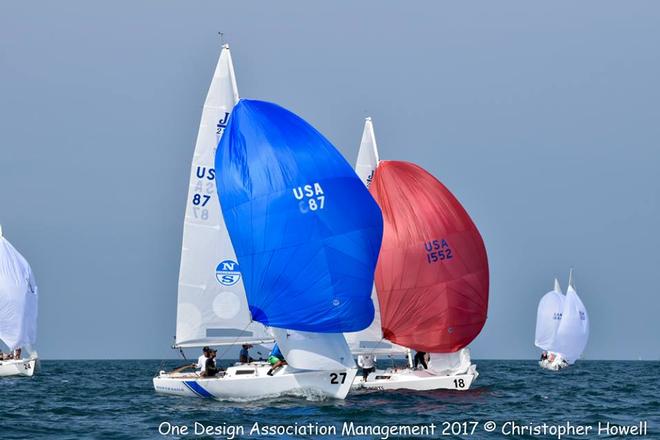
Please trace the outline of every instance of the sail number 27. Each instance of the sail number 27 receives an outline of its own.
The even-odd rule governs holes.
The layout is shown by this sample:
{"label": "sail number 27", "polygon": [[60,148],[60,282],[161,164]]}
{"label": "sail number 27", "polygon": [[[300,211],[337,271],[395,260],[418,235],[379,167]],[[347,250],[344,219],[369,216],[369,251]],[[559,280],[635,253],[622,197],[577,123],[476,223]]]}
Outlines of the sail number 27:
{"label": "sail number 27", "polygon": [[330,376],[330,383],[333,384],[344,384],[346,379],[347,375],[346,373],[338,373],[340,374],[335,373],[331,373]]}

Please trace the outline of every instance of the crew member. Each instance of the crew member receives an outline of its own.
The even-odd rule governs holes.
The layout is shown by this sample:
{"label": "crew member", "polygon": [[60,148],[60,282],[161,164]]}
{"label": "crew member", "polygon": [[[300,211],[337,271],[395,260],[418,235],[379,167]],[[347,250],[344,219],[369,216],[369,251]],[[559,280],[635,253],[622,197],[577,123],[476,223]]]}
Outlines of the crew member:
{"label": "crew member", "polygon": [[369,374],[375,371],[375,367],[376,357],[372,354],[363,354],[357,356],[357,362],[358,366],[362,368],[362,372],[363,382],[366,382]]}
{"label": "crew member", "polygon": [[428,369],[428,366],[426,360],[426,352],[421,351],[417,351],[414,357],[414,369],[417,369],[418,365],[422,364],[421,365],[424,369]]}
{"label": "crew member", "polygon": [[271,377],[276,370],[284,365],[286,365],[286,361],[277,344],[275,343],[271,352],[269,356],[268,361],[271,366],[270,370],[266,373]]}

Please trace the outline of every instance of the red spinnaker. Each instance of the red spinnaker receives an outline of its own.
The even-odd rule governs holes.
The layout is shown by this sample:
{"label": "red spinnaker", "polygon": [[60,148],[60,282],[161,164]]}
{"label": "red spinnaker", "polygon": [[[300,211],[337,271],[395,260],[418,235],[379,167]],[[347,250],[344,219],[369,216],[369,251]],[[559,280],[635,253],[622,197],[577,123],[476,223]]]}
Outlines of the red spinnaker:
{"label": "red spinnaker", "polygon": [[382,209],[384,224],[384,234],[375,276],[384,337],[393,342],[419,351],[444,353],[457,351],[466,346],[478,335],[486,321],[488,302],[489,278],[487,255],[481,235],[462,205],[444,185],[422,168],[412,163],[397,161],[380,161],[369,190]]}

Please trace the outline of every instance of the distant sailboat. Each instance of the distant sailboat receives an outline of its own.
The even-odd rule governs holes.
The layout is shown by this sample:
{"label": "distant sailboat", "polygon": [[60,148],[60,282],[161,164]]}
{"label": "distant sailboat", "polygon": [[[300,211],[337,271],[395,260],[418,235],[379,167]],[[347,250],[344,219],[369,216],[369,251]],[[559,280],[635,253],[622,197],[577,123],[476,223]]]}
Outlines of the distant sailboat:
{"label": "distant sailboat", "polygon": [[255,398],[286,393],[313,392],[342,400],[349,391],[357,370],[343,333],[365,329],[373,321],[374,310],[370,297],[374,270],[382,236],[382,218],[379,208],[343,157],[321,134],[299,117],[277,105],[260,101],[241,100],[234,108],[216,153],[216,181],[223,218],[236,253],[251,318],[263,325],[269,327],[288,364],[268,376],[269,365],[259,362],[231,367],[220,377],[206,378],[164,373],[154,380],[155,389],[163,393],[221,398]]}
{"label": "distant sailboat", "polygon": [[0,359],[0,377],[11,376],[32,376],[35,371],[37,359],[36,352],[32,351],[36,340],[37,312],[37,285],[30,266],[26,259],[4,238],[0,226],[0,340],[12,351],[16,354],[18,348],[22,354],[20,358],[4,360]]}
{"label": "distant sailboat", "polygon": [[366,120],[356,171],[381,207],[384,219],[384,236],[375,276],[377,295],[373,302],[379,306],[380,328],[351,337],[375,342],[391,344],[390,350],[407,348],[430,353],[430,364],[427,370],[393,370],[371,373],[366,381],[356,380],[355,388],[396,389],[403,388],[421,390],[444,388],[455,389],[468,389],[478,374],[470,359],[468,345],[479,333],[485,322],[488,302],[488,265],[485,247],[478,230],[456,198],[436,179],[422,168],[408,162],[388,161],[379,162],[372,121]]}
{"label": "distant sailboat", "polygon": [[571,269],[569,277],[569,284],[566,295],[562,294],[559,282],[555,279],[554,289],[543,296],[538,305],[535,339],[535,345],[545,351],[539,363],[542,368],[553,370],[558,370],[573,364],[582,354],[586,346],[589,335],[589,318],[585,307],[578,295],[574,285],[573,269]]}

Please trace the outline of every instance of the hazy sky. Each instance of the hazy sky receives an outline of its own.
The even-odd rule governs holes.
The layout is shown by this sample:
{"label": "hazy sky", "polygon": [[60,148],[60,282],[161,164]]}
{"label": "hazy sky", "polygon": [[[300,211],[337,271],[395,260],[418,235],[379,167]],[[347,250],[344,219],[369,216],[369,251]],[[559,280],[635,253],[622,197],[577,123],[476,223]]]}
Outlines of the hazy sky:
{"label": "hazy sky", "polygon": [[475,358],[536,358],[533,342],[536,304],[558,275],[565,287],[569,266],[576,267],[577,288],[590,313],[592,328],[586,358],[659,358],[660,248],[660,85],[660,2],[560,1],[403,2],[381,1],[310,2],[134,1],[92,2],[80,1],[0,2],[0,220],[6,236],[31,262],[40,287],[39,352],[46,358],[171,358],[181,237],[189,170],[200,113],[219,50],[218,31],[223,30],[231,47],[241,96],[275,101],[301,115],[332,140],[350,162],[355,162],[365,116],[372,115],[382,158],[417,162],[445,183],[464,204],[484,236],[490,261],[491,285],[488,323],[472,347]]}

